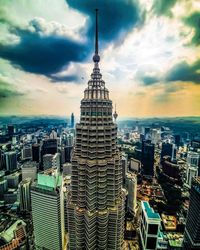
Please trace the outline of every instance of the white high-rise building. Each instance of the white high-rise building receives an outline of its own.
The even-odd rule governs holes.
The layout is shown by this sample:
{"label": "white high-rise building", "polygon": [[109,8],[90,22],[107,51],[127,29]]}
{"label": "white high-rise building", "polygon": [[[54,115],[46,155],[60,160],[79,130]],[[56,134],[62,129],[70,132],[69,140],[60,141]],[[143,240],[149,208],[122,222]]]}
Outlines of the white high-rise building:
{"label": "white high-rise building", "polygon": [[30,161],[29,162],[25,162],[22,167],[22,180],[24,180],[28,178],[31,178],[32,181],[35,181],[37,177],[37,170],[38,164],[36,162]]}
{"label": "white high-rise building", "polygon": [[6,170],[11,171],[16,170],[17,168],[17,156],[15,151],[9,151],[11,152],[6,152],[5,154]]}
{"label": "white high-rise building", "polygon": [[149,203],[145,201],[141,201],[141,217],[140,228],[139,228],[141,244],[142,246],[142,250],[156,250],[158,245],[158,239],[160,231],[161,223],[161,219],[159,214],[154,212],[153,208],[150,207]]}
{"label": "white high-rise building", "polygon": [[18,188],[19,194],[20,210],[23,211],[30,211],[31,209],[31,205],[30,190],[31,182],[31,178],[28,178],[20,182]]}
{"label": "white high-rise building", "polygon": [[192,180],[194,177],[198,176],[198,170],[199,158],[199,154],[197,152],[189,151],[187,154],[187,163],[186,180],[186,185],[190,188],[191,188]]}
{"label": "white high-rise building", "polygon": [[126,188],[128,192],[127,201],[127,208],[130,213],[135,214],[135,210],[137,205],[137,176],[135,174],[131,173],[127,173],[126,176]]}
{"label": "white high-rise building", "polygon": [[32,185],[31,192],[32,213],[35,242],[36,249],[60,250],[64,249],[64,199],[62,187],[62,178],[57,169],[49,169],[41,173],[38,173],[38,180]]}

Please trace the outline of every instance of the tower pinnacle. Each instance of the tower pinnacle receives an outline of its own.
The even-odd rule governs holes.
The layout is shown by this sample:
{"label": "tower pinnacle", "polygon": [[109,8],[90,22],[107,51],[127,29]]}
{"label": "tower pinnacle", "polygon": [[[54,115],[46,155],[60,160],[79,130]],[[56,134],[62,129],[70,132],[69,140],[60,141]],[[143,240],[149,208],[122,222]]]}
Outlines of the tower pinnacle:
{"label": "tower pinnacle", "polygon": [[116,109],[116,103],[115,106],[115,111],[113,115],[113,116],[115,120],[115,123],[118,116]]}
{"label": "tower pinnacle", "polygon": [[100,56],[98,54],[98,9],[95,9],[96,13],[96,21],[95,36],[95,53],[93,57],[93,61],[96,63],[98,63],[100,60]]}

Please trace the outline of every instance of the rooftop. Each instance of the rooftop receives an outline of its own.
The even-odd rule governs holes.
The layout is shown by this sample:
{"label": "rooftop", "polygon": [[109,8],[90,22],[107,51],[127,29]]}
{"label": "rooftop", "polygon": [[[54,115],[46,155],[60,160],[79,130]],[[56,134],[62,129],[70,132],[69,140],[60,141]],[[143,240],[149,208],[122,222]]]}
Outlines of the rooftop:
{"label": "rooftop", "polygon": [[142,207],[143,207],[146,213],[148,218],[151,219],[159,219],[159,220],[161,219],[159,214],[155,212],[154,212],[153,208],[150,207],[149,202],[145,201],[140,202],[142,203]]}

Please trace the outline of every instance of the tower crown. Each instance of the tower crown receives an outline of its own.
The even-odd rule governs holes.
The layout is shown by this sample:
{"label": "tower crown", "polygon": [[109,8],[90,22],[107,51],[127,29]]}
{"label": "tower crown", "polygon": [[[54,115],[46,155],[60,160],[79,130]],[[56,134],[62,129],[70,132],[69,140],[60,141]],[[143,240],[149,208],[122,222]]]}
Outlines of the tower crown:
{"label": "tower crown", "polygon": [[92,72],[90,80],[88,82],[88,86],[85,91],[84,94],[84,99],[104,99],[108,100],[109,98],[109,93],[105,86],[105,82],[103,81],[102,76],[100,72],[99,65],[100,57],[98,53],[98,9],[96,9],[95,12],[96,12],[96,16],[95,41],[95,52],[93,57],[94,65],[93,72]]}

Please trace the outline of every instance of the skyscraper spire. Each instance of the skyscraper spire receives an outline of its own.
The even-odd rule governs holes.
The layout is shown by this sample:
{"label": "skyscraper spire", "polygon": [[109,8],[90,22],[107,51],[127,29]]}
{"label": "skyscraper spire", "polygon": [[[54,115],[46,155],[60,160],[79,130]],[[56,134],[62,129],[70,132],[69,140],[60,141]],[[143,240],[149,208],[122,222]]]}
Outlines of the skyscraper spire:
{"label": "skyscraper spire", "polygon": [[95,9],[96,13],[96,21],[95,36],[95,53],[93,57],[93,61],[96,63],[98,63],[100,60],[100,56],[98,54],[98,9]]}

